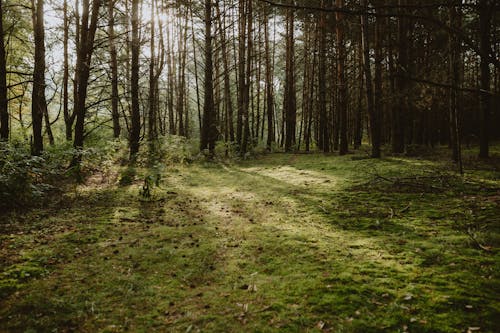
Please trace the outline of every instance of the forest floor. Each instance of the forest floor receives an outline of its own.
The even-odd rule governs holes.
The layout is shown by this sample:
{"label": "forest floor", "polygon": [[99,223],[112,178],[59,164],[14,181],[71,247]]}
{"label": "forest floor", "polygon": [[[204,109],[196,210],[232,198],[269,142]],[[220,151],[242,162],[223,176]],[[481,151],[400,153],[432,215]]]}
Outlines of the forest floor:
{"label": "forest floor", "polygon": [[443,149],[441,158],[389,157],[373,161],[361,153],[344,156],[313,154],[269,154],[249,161],[216,163],[203,162],[166,167],[161,185],[153,188],[151,198],[140,197],[141,179],[127,186],[119,186],[116,175],[95,175],[46,207],[5,215],[0,225],[0,331],[5,332],[279,332],[499,332],[500,309],[500,147],[495,146],[491,162],[478,162],[473,151],[465,151],[466,175],[462,178],[452,171]]}

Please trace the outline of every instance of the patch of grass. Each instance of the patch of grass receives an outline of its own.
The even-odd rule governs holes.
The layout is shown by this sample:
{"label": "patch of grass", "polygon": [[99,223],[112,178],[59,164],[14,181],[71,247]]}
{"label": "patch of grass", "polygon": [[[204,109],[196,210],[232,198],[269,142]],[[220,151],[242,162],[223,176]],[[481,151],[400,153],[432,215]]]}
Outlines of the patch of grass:
{"label": "patch of grass", "polygon": [[[82,331],[120,332],[125,331],[282,332],[379,332],[383,331],[440,332],[467,331],[468,327],[481,327],[481,332],[495,332],[500,311],[499,246],[498,171],[488,163],[475,161],[467,150],[466,175],[462,178],[451,172],[445,158],[390,157],[379,160],[364,159],[362,155],[332,156],[313,154],[274,154],[236,163],[199,163],[170,167],[164,170],[151,198],[144,200],[138,194],[143,183],[83,185],[62,199],[59,206],[9,216],[2,235],[1,261],[3,298],[0,302],[0,331]],[[433,174],[430,169],[447,174],[446,182],[434,183],[434,179],[422,180],[440,189],[429,191],[411,182],[402,187],[389,180]],[[151,171],[139,168],[133,174],[139,179]],[[378,175],[390,181],[374,181]]]}

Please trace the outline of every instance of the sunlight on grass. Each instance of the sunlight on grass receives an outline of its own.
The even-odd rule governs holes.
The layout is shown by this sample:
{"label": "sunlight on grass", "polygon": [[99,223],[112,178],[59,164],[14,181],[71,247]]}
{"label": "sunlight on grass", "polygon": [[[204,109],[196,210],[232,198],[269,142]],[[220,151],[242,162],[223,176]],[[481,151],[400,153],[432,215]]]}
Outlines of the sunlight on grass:
{"label": "sunlight on grass", "polygon": [[[369,184],[369,170],[376,170],[387,177],[405,175],[432,167],[433,162],[409,159],[359,160],[311,155],[300,156],[282,154],[230,165],[198,164],[167,170],[162,184],[154,188],[150,200],[139,197],[140,180],[126,186],[86,184],[95,188],[70,195],[65,209],[37,212],[24,220],[23,233],[2,239],[6,244],[0,254],[11,261],[2,267],[2,328],[8,331],[49,331],[63,327],[69,330],[113,332],[131,331],[278,332],[320,331],[317,326],[320,321],[324,331],[341,332],[397,331],[440,332],[462,331],[473,325],[485,332],[494,332],[500,305],[497,298],[500,265],[498,255],[498,230],[490,221],[498,215],[494,192],[479,192],[465,201],[460,191],[469,191],[466,184],[443,193],[424,193],[411,188],[403,189],[382,183]],[[480,251],[463,229],[473,230],[476,239],[494,248],[491,252]],[[489,182],[498,186],[498,181],[488,177]]]}

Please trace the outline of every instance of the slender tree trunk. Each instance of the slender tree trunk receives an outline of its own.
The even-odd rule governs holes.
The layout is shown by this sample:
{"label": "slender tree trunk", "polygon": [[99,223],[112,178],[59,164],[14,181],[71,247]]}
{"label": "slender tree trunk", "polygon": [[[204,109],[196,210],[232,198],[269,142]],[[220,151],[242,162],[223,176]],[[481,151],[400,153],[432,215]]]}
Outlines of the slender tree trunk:
{"label": "slender tree trunk", "polygon": [[32,100],[32,122],[33,136],[32,155],[41,155],[43,148],[42,123],[44,114],[47,112],[47,106],[45,94],[45,41],[44,18],[44,0],[32,0],[32,14],[34,34],[34,38],[35,50],[33,79]]}
{"label": "slender tree trunk", "polygon": [[49,116],[48,110],[47,106],[44,110],[43,118],[44,118],[45,127],[45,131],[47,135],[47,137],[49,141],[50,146],[54,146],[55,145],[55,141],[54,136],[52,130],[52,125]]}
{"label": "slender tree trunk", "polygon": [[200,146],[201,150],[208,149],[210,158],[213,158],[215,153],[215,146],[217,134],[217,128],[216,128],[213,91],[213,63],[212,56],[213,58],[212,33],[212,0],[205,0],[205,66],[204,89],[204,109],[201,142]]}
{"label": "slender tree trunk", "polygon": [[[408,73],[408,19],[404,17],[400,17],[398,20],[398,56],[396,84],[396,89],[398,96],[398,107],[394,109],[392,125],[392,149],[393,153],[403,153],[405,148],[405,133],[406,119],[408,108],[407,102],[408,86],[407,71]],[[399,0],[399,6],[406,6],[406,0]],[[399,9],[402,12],[406,9]]]}
{"label": "slender tree trunk", "polygon": [[[167,24],[167,30],[166,34],[167,42],[167,55],[168,83],[167,100],[167,104],[169,124],[169,132],[172,136],[177,134],[175,123],[174,108],[174,93],[175,79],[173,59],[173,49],[170,35],[171,31],[169,26]],[[196,83],[198,86],[197,76],[196,74]],[[196,67],[196,60],[195,62],[195,69]],[[201,120],[200,125],[201,127]]]}
{"label": "slender tree trunk", "polygon": [[247,0],[240,0],[239,3],[239,8],[238,12],[239,18],[239,24],[238,51],[238,99],[237,97],[238,102],[237,123],[236,138],[240,151],[246,150],[246,146],[245,148],[242,147],[243,129],[243,117],[245,105],[245,96],[246,84],[245,80],[246,76],[245,71],[246,57],[245,53],[246,43],[246,21],[247,17],[246,12],[246,6]]}
{"label": "slender tree trunk", "polygon": [[150,29],[150,54],[151,52],[149,67],[149,95],[148,102],[149,106],[148,119],[148,139],[149,143],[150,153],[152,153],[154,149],[154,142],[157,138],[157,130],[156,97],[156,91],[155,56],[155,6],[152,0],[151,6]]}
{"label": "slender tree trunk", "polygon": [[118,72],[117,53],[115,43],[114,22],[114,10],[115,0],[109,0],[108,5],[108,15],[109,23],[108,32],[109,38],[110,58],[111,80],[111,104],[112,110],[113,132],[114,138],[119,138],[121,130],[120,126],[118,104],[119,100],[118,89]]}
{"label": "slender tree trunk", "polygon": [[131,57],[131,99],[132,103],[131,110],[131,131],[129,140],[130,150],[130,157],[133,162],[139,150],[139,145],[141,129],[141,121],[139,101],[139,55],[140,51],[139,28],[139,4],[141,0],[132,0],[131,26],[132,26]]}
{"label": "slender tree trunk", "polygon": [[72,123],[71,116],[69,110],[69,57],[68,53],[69,33],[69,24],[68,11],[67,0],[64,0],[63,5],[63,114],[65,123],[65,127],[66,140],[69,141],[72,139]]}
{"label": "slender tree trunk", "polygon": [[[319,125],[318,148],[321,149],[326,153],[330,151],[330,139],[327,112],[327,104],[326,97],[327,93],[326,88],[327,61],[326,48],[326,13],[321,11],[319,21],[319,56],[318,54],[319,61],[318,86],[319,100]],[[324,9],[324,1],[322,1],[322,6]]]}
{"label": "slender tree trunk", "polygon": [[192,36],[193,54],[194,72],[196,89],[196,95],[197,111],[198,115],[199,131],[201,135],[202,129],[201,103],[199,88],[198,62],[197,60],[196,49],[196,41],[194,25],[194,20],[193,9],[192,7],[190,8],[191,14],[191,24]]}
{"label": "slender tree trunk", "polygon": [[[84,127],[86,112],[86,101],[93,49],[95,36],[99,15],[99,11],[101,4],[101,0],[94,0],[93,2],[89,26],[89,16],[90,8],[89,0],[83,0],[82,5],[83,10],[82,15],[82,20],[80,26],[79,41],[76,70],[77,95],[74,104],[74,112],[76,116],[75,128],[74,147],[77,150],[83,149],[84,140]],[[78,153],[73,157],[72,165],[75,166],[80,163],[82,154]]]}
{"label": "slender tree trunk", "polygon": [[178,133],[182,136],[187,136],[186,129],[187,125],[186,123],[185,110],[186,112],[185,105],[186,90],[185,77],[186,62],[187,52],[187,43],[188,17],[186,14],[186,18],[184,27],[180,27],[181,34],[180,41],[179,49],[181,53],[179,61],[180,61],[179,66],[180,66],[178,76],[178,93],[177,108],[179,123],[179,128]]}
{"label": "slender tree trunk", "polygon": [[480,61],[480,120],[480,148],[479,157],[484,158],[489,158],[489,127],[491,109],[490,92],[490,75],[489,62],[486,56],[491,53],[490,43],[491,23],[491,8],[489,0],[480,0],[479,3],[480,44],[481,53],[482,55]]}
{"label": "slender tree trunk", "polygon": [[[338,99],[339,127],[339,140],[340,138],[339,147],[339,155],[345,155],[348,151],[347,124],[347,84],[345,76],[345,64],[346,54],[344,38],[344,18],[342,13],[338,12],[336,14],[337,22],[336,31],[338,54],[337,69],[339,92]],[[344,5],[344,0],[336,0],[337,7],[342,8]]]}
{"label": "slender tree trunk", "polygon": [[295,72],[295,63],[294,56],[295,58],[294,33],[294,11],[288,8],[287,13],[286,51],[285,91],[284,102],[285,127],[284,140],[285,151],[291,151],[295,145],[296,137],[296,102],[295,79],[294,70]]}
{"label": "slender tree trunk", "polygon": [[[460,86],[460,57],[461,59],[460,43],[456,35],[450,34],[449,39],[449,72],[450,78],[449,101],[449,115],[450,137],[450,141],[452,149],[452,158],[454,162],[458,164],[460,173],[462,173],[461,145],[458,116],[458,107],[460,103],[459,98],[459,93],[458,89]],[[449,14],[450,18],[450,26],[457,29],[460,29],[460,11],[455,7],[456,3],[450,6]]]}
{"label": "slender tree trunk", "polygon": [[267,123],[267,139],[266,146],[268,151],[271,151],[275,138],[274,127],[274,122],[273,118],[274,114],[274,97],[272,77],[272,73],[273,69],[271,61],[269,34],[268,12],[265,9],[264,18],[265,57],[266,67],[266,83]]}
{"label": "slender tree trunk", "polygon": [[4,41],[3,18],[3,10],[2,6],[4,0],[0,0],[0,140],[5,141],[9,140],[9,116],[8,107],[7,86],[6,75],[7,77],[6,60],[6,54]]}
{"label": "slender tree trunk", "polygon": [[371,124],[372,153],[372,157],[377,158],[381,156],[382,131],[383,115],[382,96],[383,92],[382,83],[382,62],[383,58],[382,47],[382,33],[382,18],[377,18],[375,25],[375,61],[374,94],[373,117]]}
{"label": "slender tree trunk", "polygon": [[241,146],[241,155],[245,157],[246,151],[247,152],[250,140],[250,121],[249,117],[250,99],[251,75],[253,47],[253,0],[248,0],[247,5],[247,45],[246,49],[247,53],[246,62],[246,74],[244,88],[244,104],[242,118],[243,116],[243,134]]}

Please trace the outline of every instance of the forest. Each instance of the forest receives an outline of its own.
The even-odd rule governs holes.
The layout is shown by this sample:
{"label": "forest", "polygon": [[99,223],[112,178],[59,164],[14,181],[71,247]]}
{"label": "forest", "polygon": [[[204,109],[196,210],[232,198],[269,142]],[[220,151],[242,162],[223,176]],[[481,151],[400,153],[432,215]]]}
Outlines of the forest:
{"label": "forest", "polygon": [[500,2],[489,0],[0,0],[0,332],[498,332],[500,313]]}

